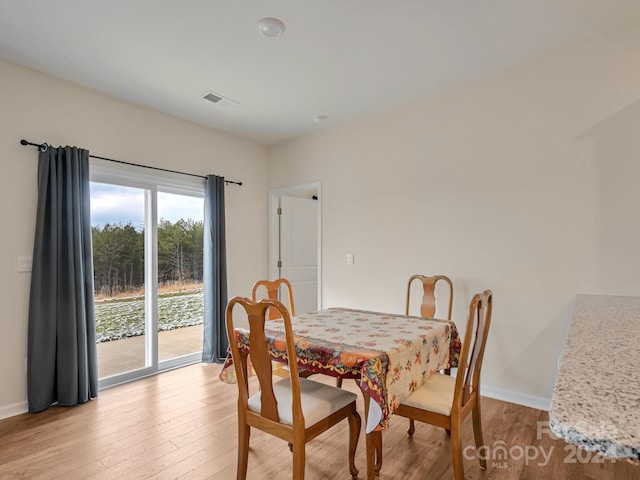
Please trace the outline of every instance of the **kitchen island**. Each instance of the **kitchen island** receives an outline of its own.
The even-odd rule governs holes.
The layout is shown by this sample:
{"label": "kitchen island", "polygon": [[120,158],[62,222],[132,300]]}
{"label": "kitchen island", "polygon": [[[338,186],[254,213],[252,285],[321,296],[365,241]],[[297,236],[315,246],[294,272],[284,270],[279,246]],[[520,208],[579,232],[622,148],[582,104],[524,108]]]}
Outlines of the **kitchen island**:
{"label": "kitchen island", "polygon": [[550,410],[550,427],[554,434],[568,442],[590,451],[597,452],[607,457],[628,459],[632,461],[640,461],[640,297],[600,295],[577,295],[573,316],[563,353]]}

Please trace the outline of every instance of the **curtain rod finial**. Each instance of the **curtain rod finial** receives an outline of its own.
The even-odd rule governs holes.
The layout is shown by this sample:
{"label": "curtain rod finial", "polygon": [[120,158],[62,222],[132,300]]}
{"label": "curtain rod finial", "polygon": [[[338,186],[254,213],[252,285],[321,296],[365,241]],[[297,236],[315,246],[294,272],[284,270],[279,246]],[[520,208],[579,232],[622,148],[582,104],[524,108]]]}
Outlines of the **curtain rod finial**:
{"label": "curtain rod finial", "polygon": [[45,152],[49,147],[50,146],[46,143],[38,144],[30,142],[24,139],[22,139],[21,141],[20,139],[20,144],[24,146],[33,146],[37,147],[40,152]]}

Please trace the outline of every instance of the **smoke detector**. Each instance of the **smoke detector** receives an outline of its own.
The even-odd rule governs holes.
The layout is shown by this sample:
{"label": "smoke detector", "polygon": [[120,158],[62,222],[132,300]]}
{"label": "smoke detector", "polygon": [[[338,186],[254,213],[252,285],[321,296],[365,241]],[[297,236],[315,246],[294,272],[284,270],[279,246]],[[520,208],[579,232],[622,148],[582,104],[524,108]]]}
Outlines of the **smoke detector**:
{"label": "smoke detector", "polygon": [[272,37],[277,37],[283,34],[285,30],[285,24],[279,19],[271,17],[267,17],[262,19],[258,22],[258,29],[264,36],[274,38]]}
{"label": "smoke detector", "polygon": [[207,91],[202,97],[202,98],[215,104],[221,107],[228,108],[234,108],[238,106],[239,102],[233,100],[211,91]]}

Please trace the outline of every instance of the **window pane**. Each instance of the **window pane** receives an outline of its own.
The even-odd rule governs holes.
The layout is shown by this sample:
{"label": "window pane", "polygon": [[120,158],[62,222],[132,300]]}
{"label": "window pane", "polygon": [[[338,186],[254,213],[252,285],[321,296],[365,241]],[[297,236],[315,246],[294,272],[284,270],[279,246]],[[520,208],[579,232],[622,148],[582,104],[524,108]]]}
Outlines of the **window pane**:
{"label": "window pane", "polygon": [[144,225],[144,189],[91,182],[91,210],[93,245],[95,302],[96,310],[96,334],[99,377],[103,378],[145,367],[145,352]]}
{"label": "window pane", "polygon": [[159,362],[201,351],[202,345],[204,302],[202,278],[203,256],[203,198],[163,192],[158,192],[158,315],[158,346]]}

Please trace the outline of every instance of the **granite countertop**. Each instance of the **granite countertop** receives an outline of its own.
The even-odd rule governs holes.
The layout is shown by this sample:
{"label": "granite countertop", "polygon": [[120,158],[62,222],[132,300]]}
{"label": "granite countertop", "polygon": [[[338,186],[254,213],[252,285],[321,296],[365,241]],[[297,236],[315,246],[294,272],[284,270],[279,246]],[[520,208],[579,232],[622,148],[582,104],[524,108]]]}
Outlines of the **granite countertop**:
{"label": "granite countertop", "polygon": [[554,434],[567,441],[587,450],[600,453],[608,457],[640,460],[640,297],[593,295],[577,295],[574,312],[555,387],[550,412],[550,427]]}

